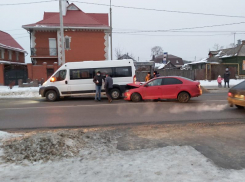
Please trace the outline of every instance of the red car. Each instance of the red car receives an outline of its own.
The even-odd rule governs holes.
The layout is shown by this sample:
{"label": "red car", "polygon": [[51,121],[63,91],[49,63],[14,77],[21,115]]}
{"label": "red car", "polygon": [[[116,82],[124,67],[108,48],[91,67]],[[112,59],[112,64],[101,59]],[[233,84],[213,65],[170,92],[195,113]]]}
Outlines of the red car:
{"label": "red car", "polygon": [[203,94],[199,82],[188,79],[183,77],[172,76],[170,77],[158,77],[151,80],[143,84],[137,83],[128,84],[129,91],[127,89],[124,95],[124,99],[129,101],[138,102],[142,100],[148,100],[169,99],[176,99],[180,102],[185,103],[189,101],[191,97],[197,97]]}

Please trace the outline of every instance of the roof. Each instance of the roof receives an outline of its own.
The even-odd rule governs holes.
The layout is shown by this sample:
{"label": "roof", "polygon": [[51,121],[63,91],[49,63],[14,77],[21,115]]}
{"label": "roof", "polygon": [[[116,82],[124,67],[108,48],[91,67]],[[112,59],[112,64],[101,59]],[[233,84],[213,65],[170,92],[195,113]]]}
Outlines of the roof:
{"label": "roof", "polygon": [[[71,3],[67,8],[67,12],[65,16],[63,16],[63,23],[64,27],[92,27],[107,29],[109,29],[108,16],[108,14],[98,13],[85,13],[78,8],[75,4]],[[60,26],[60,19],[59,12],[44,12],[43,20],[40,21],[32,24],[24,25],[23,26],[25,29],[42,27],[51,28],[55,28]]]}
{"label": "roof", "polygon": [[128,59],[132,59],[133,61],[137,61],[135,60],[127,54],[125,54],[121,56],[117,59],[119,60]]}
{"label": "roof", "polygon": [[[175,66],[180,66],[184,65],[184,63],[182,59],[183,58],[178,57],[174,55],[168,54],[167,61],[169,61]],[[155,60],[152,60],[156,63],[162,63],[163,59],[163,55],[160,55],[156,57]]]}
{"label": "roof", "polygon": [[26,52],[14,38],[9,34],[5,32],[1,31],[0,32],[0,47],[8,49],[13,49],[13,50],[22,52]]}

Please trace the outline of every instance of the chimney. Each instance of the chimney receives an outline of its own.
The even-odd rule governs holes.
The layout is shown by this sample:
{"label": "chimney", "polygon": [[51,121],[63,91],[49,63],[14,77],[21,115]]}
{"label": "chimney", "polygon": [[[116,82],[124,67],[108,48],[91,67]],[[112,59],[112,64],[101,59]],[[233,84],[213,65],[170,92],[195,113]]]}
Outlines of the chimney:
{"label": "chimney", "polygon": [[67,11],[67,7],[69,6],[69,2],[66,0],[61,0],[62,2],[62,15],[65,16]]}
{"label": "chimney", "polygon": [[245,45],[245,40],[242,40],[242,45]]}
{"label": "chimney", "polygon": [[237,40],[237,44],[238,46],[241,45],[241,40],[239,40],[241,39]]}

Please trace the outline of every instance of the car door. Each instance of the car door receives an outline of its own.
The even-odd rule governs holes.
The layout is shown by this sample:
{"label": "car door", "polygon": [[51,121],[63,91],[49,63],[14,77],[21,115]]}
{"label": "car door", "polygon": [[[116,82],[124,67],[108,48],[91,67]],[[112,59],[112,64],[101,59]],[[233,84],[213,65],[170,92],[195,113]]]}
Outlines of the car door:
{"label": "car door", "polygon": [[182,81],[176,78],[163,78],[162,84],[163,86],[161,87],[163,95],[163,99],[176,99],[178,94],[181,90],[181,87],[183,83]]}
{"label": "car door", "polygon": [[52,86],[56,87],[59,91],[61,95],[69,95],[68,90],[67,80],[68,78],[67,70],[63,69],[65,70],[60,70],[54,75],[50,78],[50,86]]}
{"label": "car door", "polygon": [[143,90],[143,98],[146,99],[157,99],[162,98],[162,88],[161,90],[162,83],[162,79],[160,78],[156,78],[158,79],[155,79],[151,81],[144,85]]}

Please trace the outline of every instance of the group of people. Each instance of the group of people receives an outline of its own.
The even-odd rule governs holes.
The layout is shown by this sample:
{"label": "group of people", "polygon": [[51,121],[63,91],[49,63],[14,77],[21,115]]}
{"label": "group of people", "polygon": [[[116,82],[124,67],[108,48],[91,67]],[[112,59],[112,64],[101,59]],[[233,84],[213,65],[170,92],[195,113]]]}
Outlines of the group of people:
{"label": "group of people", "polygon": [[108,73],[106,73],[106,77],[105,78],[102,76],[100,71],[99,70],[93,80],[94,84],[95,82],[96,90],[95,101],[101,101],[101,89],[103,81],[105,82],[104,87],[108,100],[111,104],[112,101],[112,97],[111,99],[110,91],[113,87],[113,80]]}
{"label": "group of people", "polygon": [[145,82],[147,82],[153,78],[161,76],[160,75],[156,70],[155,72],[154,70],[153,75],[152,77],[151,72],[148,72],[148,73],[145,78]]}
{"label": "group of people", "polygon": [[218,88],[219,86],[221,89],[222,85],[222,80],[224,80],[225,86],[224,84],[224,88],[226,88],[226,83],[229,89],[230,88],[229,84],[230,78],[230,72],[228,68],[226,68],[226,70],[224,74],[224,78],[223,78],[219,75],[217,79],[218,84]]}

